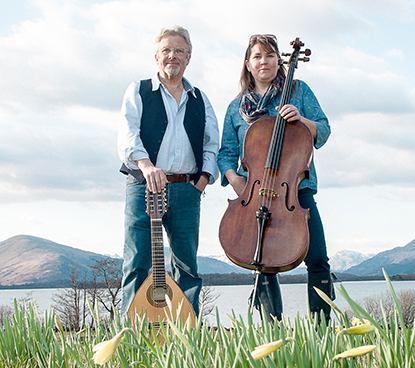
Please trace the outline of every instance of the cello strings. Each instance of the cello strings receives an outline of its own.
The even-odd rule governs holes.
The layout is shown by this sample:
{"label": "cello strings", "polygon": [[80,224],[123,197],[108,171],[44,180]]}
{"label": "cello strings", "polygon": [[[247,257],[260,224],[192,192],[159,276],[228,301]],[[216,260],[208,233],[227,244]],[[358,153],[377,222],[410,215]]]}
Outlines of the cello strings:
{"label": "cello strings", "polygon": [[[278,112],[271,139],[271,147],[268,155],[264,172],[262,189],[264,190],[262,194],[261,203],[261,207],[264,206],[270,210],[274,194],[273,191],[276,183],[281,155],[286,123]],[[287,77],[285,81],[285,85],[281,99],[280,108],[289,102],[289,97],[291,93],[293,83],[294,63],[291,63],[289,68]]]}

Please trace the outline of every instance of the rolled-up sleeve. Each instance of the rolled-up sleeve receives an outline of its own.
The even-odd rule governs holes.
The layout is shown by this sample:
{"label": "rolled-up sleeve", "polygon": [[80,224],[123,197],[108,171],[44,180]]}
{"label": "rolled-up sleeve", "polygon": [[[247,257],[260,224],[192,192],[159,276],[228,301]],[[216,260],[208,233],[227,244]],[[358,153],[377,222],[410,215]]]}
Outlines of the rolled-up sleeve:
{"label": "rolled-up sleeve", "polygon": [[305,82],[301,81],[301,96],[303,109],[303,113],[306,118],[311,120],[316,123],[317,131],[317,137],[314,145],[317,150],[324,145],[327,141],[330,135],[331,131],[330,125],[327,117],[323,111],[316,97],[310,88]]}
{"label": "rolled-up sleeve", "polygon": [[219,151],[218,158],[218,163],[219,169],[221,173],[221,186],[227,186],[229,183],[225,175],[226,171],[230,169],[237,171],[238,169],[240,153],[240,146],[236,129],[232,121],[233,111],[232,103],[228,108],[225,116],[224,123],[221,146]]}
{"label": "rolled-up sleeve", "polygon": [[129,169],[136,170],[139,168],[134,161],[149,158],[148,154],[144,147],[140,137],[141,120],[142,112],[142,102],[140,94],[139,95],[140,82],[132,82],[128,87],[125,93],[121,109],[118,138],[118,153],[121,160]]}
{"label": "rolled-up sleeve", "polygon": [[219,147],[219,136],[218,121],[212,106],[209,100],[205,94],[200,90],[204,102],[205,108],[205,120],[206,118],[205,127],[203,145],[203,164],[202,171],[210,174],[210,180],[209,184],[213,184],[219,175],[219,171],[217,163],[217,158]]}

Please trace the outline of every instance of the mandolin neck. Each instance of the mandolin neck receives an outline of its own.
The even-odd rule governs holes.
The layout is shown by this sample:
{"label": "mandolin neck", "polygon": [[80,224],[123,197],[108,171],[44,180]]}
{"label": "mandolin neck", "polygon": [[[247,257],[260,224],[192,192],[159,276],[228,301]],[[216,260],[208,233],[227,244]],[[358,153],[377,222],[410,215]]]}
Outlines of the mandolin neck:
{"label": "mandolin neck", "polygon": [[152,252],[153,286],[155,288],[162,288],[166,289],[165,265],[164,252],[163,238],[162,225],[162,218],[158,219],[151,219],[151,234]]}

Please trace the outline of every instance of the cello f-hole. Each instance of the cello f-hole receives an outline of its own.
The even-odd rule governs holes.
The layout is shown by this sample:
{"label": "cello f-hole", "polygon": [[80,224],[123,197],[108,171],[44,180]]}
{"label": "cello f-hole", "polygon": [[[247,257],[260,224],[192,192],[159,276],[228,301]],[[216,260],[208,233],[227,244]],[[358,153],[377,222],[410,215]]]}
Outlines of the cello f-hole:
{"label": "cello f-hole", "polygon": [[292,211],[296,208],[295,207],[293,204],[290,208],[289,203],[289,184],[287,182],[283,182],[281,185],[283,188],[284,186],[286,187],[285,202],[285,203],[287,210],[291,212]]}
{"label": "cello f-hole", "polygon": [[241,201],[241,205],[245,207],[248,206],[252,198],[254,190],[254,186],[257,184],[260,184],[260,181],[259,180],[255,180],[251,188],[248,200],[247,202],[244,200]]}

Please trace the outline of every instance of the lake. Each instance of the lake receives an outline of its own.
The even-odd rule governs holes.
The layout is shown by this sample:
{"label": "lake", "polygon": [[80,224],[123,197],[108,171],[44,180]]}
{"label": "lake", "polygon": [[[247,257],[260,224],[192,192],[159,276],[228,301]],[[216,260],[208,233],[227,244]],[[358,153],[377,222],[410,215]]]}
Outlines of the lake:
{"label": "lake", "polygon": [[[220,321],[224,326],[229,327],[231,323],[228,315],[232,315],[232,309],[237,316],[241,315],[245,322],[248,310],[248,299],[252,290],[252,285],[237,285],[235,286],[211,286],[213,295],[219,295],[215,303],[218,308]],[[0,290],[0,306],[7,305],[13,307],[13,298],[20,299],[29,297],[37,303],[40,315],[54,303],[52,299],[54,295],[62,291],[62,289],[17,289],[15,290]],[[284,308],[284,315],[292,319],[298,314],[302,316],[307,314],[307,284],[282,284],[281,286]],[[366,297],[372,296],[375,297],[389,290],[386,281],[374,281],[344,282],[342,283],[351,298],[356,301],[361,301]],[[392,284],[396,292],[403,290],[415,289],[415,281],[394,281]],[[342,310],[348,309],[348,303],[336,292],[337,298],[334,303]],[[211,324],[216,324],[216,315],[211,315],[206,320]],[[254,322],[260,322],[259,312],[255,311],[253,315]]]}

